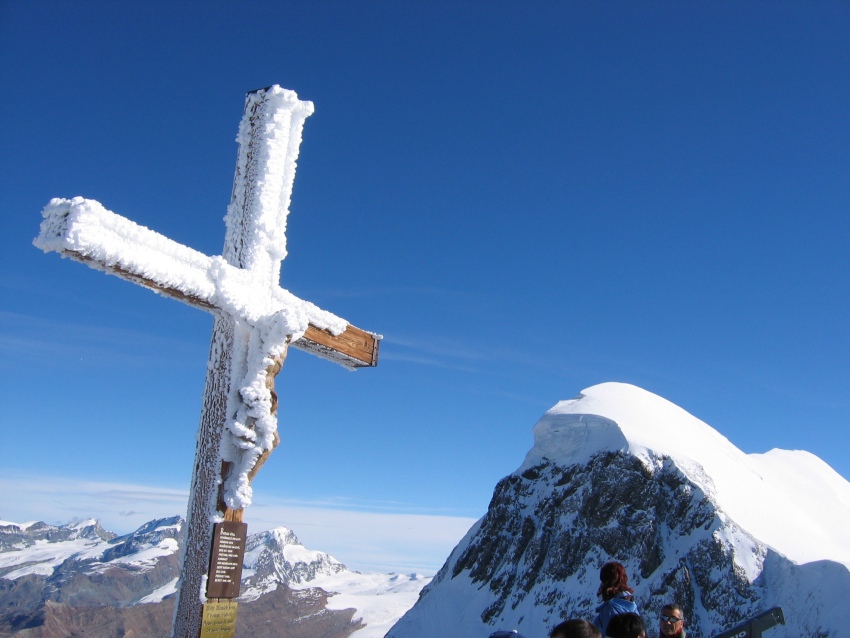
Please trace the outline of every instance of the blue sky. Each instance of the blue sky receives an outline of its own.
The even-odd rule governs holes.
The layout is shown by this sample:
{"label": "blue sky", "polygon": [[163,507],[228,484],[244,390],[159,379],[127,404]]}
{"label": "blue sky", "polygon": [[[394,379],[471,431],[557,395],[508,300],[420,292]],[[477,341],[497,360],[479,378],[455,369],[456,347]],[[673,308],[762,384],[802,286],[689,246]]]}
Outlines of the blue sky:
{"label": "blue sky", "polygon": [[[846,325],[850,303],[850,49],[845,42],[850,8],[846,3],[540,2],[10,2],[0,3],[0,202],[3,218],[0,322],[3,479],[17,496],[0,502],[0,518],[58,521],[91,514],[128,529],[145,516],[183,513],[170,502],[98,513],[84,488],[27,493],[26,484],[130,485],[157,493],[188,488],[212,321],[209,315],[32,247],[43,207],[51,197],[83,196],[208,255],[220,254],[236,155],[235,137],[246,91],[278,83],[316,106],[306,123],[289,219],[281,284],[293,293],[384,337],[379,368],[352,373],[301,352],[292,351],[278,380],[282,443],[256,480],[256,521],[265,501],[329,511],[424,517],[415,526],[482,516],[497,480],[517,468],[532,443],[531,427],[549,407],[600,381],[624,381],[657,393],[709,423],[747,453],[779,448],[810,450],[850,479],[850,336]],[[310,525],[283,520],[312,548]]]}

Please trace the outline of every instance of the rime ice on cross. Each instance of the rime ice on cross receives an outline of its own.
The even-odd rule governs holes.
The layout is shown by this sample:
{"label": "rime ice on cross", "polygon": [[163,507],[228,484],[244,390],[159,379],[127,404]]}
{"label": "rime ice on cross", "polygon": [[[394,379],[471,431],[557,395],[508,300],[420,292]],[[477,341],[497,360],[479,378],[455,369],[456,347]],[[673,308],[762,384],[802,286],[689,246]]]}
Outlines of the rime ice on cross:
{"label": "rime ice on cross", "polygon": [[227,212],[225,246],[221,257],[209,257],[104,209],[98,202],[81,198],[52,200],[44,210],[40,233],[33,243],[46,252],[53,251],[213,313],[215,317],[187,519],[188,532],[181,563],[181,582],[172,635],[197,637],[200,626],[202,581],[209,564],[213,522],[224,519],[241,521],[242,510],[251,503],[251,479],[278,442],[274,380],[290,345],[332,360],[351,369],[376,365],[380,336],[353,327],[344,320],[292,295],[279,286],[280,264],[286,253],[285,228],[304,120],[314,111],[312,103],[298,100],[295,93],[275,86],[248,94],[238,136],[239,150],[232,196]]}

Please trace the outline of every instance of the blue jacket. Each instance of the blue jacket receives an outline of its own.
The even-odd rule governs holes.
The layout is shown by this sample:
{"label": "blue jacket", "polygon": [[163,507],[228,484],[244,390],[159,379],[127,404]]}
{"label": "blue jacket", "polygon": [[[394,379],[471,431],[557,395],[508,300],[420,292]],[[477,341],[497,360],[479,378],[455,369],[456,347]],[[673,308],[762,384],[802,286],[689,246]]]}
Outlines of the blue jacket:
{"label": "blue jacket", "polygon": [[600,629],[603,637],[606,636],[606,631],[608,623],[613,616],[624,613],[632,613],[639,614],[636,604],[631,599],[631,594],[628,592],[622,592],[615,597],[603,603],[596,609],[598,615],[593,619],[593,624]]}

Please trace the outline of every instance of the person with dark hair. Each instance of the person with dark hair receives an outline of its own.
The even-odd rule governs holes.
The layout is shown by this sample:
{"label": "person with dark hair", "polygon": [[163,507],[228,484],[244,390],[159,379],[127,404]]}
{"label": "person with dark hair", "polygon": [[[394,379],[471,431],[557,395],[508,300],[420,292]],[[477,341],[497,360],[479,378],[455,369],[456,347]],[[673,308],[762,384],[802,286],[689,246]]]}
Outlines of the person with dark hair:
{"label": "person with dark hair", "polygon": [[613,616],[625,613],[639,614],[637,606],[632,600],[634,591],[628,584],[628,577],[624,566],[618,562],[612,561],[604,564],[600,570],[600,585],[597,594],[604,602],[596,609],[597,615],[592,622],[605,637],[608,623]]}
{"label": "person with dark hair", "polygon": [[686,632],[684,628],[684,614],[682,608],[677,604],[673,603],[665,605],[661,610],[659,638],[686,638]]}
{"label": "person with dark hair", "polygon": [[594,624],[582,619],[570,619],[559,624],[550,632],[550,638],[602,638],[600,631]]}
{"label": "person with dark hair", "polygon": [[490,638],[525,638],[516,630],[512,630],[508,631],[504,630],[499,630],[490,634]]}
{"label": "person with dark hair", "polygon": [[640,616],[636,613],[626,612],[612,617],[608,623],[606,634],[607,638],[646,638],[646,630],[643,622]]}

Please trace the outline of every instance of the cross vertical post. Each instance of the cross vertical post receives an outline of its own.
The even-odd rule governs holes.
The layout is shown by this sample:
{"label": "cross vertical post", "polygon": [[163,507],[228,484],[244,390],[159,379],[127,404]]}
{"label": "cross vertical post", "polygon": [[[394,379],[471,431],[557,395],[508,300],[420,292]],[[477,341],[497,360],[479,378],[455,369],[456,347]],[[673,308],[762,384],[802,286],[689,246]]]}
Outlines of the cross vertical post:
{"label": "cross vertical post", "polygon": [[[299,101],[292,91],[276,109],[269,89],[248,93],[238,137],[239,149],[231,200],[226,218],[226,234],[222,257],[232,266],[249,271],[262,289],[270,290],[278,285],[281,261],[286,255],[285,230],[298,150],[304,121],[313,111],[312,103]],[[201,419],[199,427],[188,509],[186,538],[181,556],[180,583],[175,609],[172,636],[176,638],[197,636],[200,632],[202,608],[202,581],[209,567],[214,521],[229,512],[220,508],[225,505],[220,497],[224,483],[229,477],[234,464],[222,460],[221,446],[227,420],[228,394],[237,392],[234,365],[247,366],[247,335],[244,327],[231,316],[215,313]],[[258,172],[271,161],[278,163],[275,182],[258,183]],[[279,128],[281,135],[277,138],[268,136],[269,129]],[[281,366],[286,354],[285,350],[278,355]],[[241,523],[241,507],[237,518]]]}

